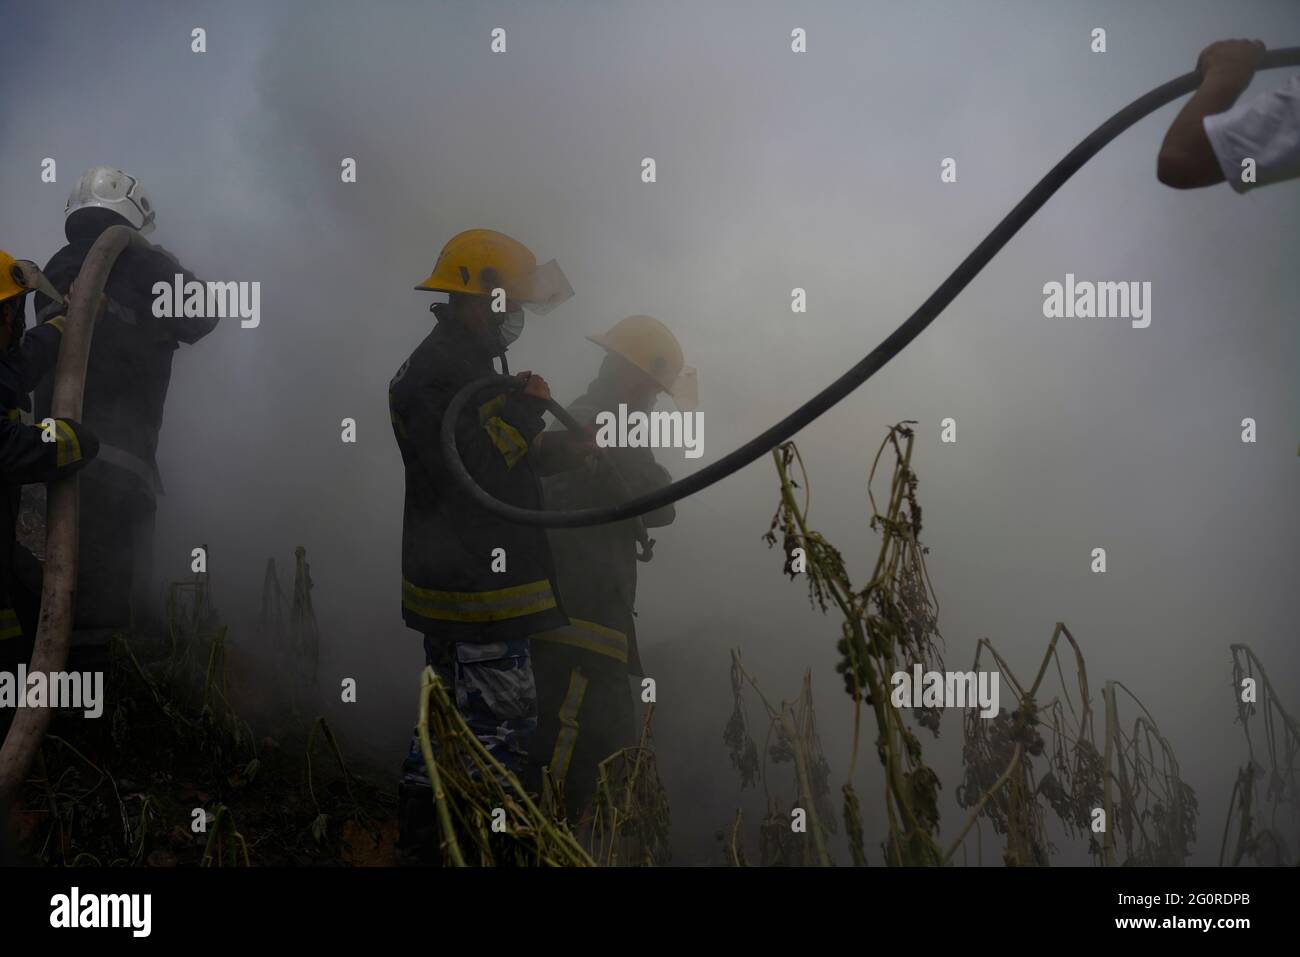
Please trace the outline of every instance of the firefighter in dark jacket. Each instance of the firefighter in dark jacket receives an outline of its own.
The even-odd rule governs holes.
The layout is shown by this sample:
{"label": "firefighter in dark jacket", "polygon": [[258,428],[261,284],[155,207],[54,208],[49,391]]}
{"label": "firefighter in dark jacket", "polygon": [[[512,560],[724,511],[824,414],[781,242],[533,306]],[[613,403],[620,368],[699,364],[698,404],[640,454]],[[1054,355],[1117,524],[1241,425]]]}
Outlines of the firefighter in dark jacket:
{"label": "firefighter in dark jacket", "polygon": [[[0,250],[0,465],[0,609],[0,671],[11,671],[30,660],[39,610],[39,592],[31,589],[31,579],[40,580],[36,558],[16,542],[16,524],[22,484],[44,482],[76,472],[97,455],[98,441],[89,430],[72,420],[52,419],[47,424],[25,425],[20,414],[30,410],[29,392],[55,367],[65,318],[62,312],[24,335],[27,290],[10,254]],[[30,573],[20,577],[15,571],[21,567]]]}
{"label": "firefighter in dark jacket", "polygon": [[[512,524],[483,510],[455,484],[441,456],[439,438],[444,409],[464,384],[494,373],[493,358],[499,356],[506,373],[505,350],[523,328],[523,305],[543,313],[571,296],[571,288],[553,261],[539,268],[529,249],[501,233],[476,228],[456,235],[445,245],[430,276],[415,288],[448,293],[448,302],[431,306],[438,323],[394,376],[389,391],[391,421],[406,471],[402,558],[402,611],[407,626],[422,633],[427,663],[437,672],[476,736],[505,769],[522,776],[538,714],[528,638],[532,633],[568,624],[555,590],[552,562],[543,529]],[[543,378],[523,371],[524,388],[475,395],[456,425],[458,448],[466,467],[481,487],[504,502],[536,510],[542,503],[539,475],[547,460],[566,461],[565,440],[542,446],[543,412],[550,392]],[[417,740],[413,737],[402,775],[399,856],[404,863],[436,863],[438,844],[428,780]]]}
{"label": "firefighter in dark jacket", "polygon": [[[181,343],[194,344],[215,328],[216,317],[155,318],[154,283],[165,282],[170,288],[179,273],[185,283],[196,279],[168,251],[156,246],[144,250],[128,247],[118,259],[105,285],[106,303],[92,341],[85,382],[85,422],[102,440],[100,456],[81,478],[80,557],[72,647],[93,657],[103,652],[113,632],[129,629],[144,630],[157,623],[152,581],[152,544],[157,495],[163,490],[155,459],[174,354]],[[66,294],[96,239],[111,226],[125,224],[147,235],[154,228],[155,210],[135,179],[120,170],[98,166],[88,171],[74,188],[66,208],[65,233],[69,243],[55,254],[43,271],[54,286]],[[59,310],[62,306],[37,295],[37,321]],[[50,407],[52,384],[37,390],[37,417]]]}
{"label": "firefighter in dark jacket", "polygon": [[[539,704],[539,728],[532,754],[534,779],[548,766],[552,779],[563,788],[570,820],[579,822],[594,792],[599,762],[635,742],[634,704],[627,677],[643,675],[634,622],[638,559],[647,560],[635,520],[589,527],[548,530],[561,596],[571,624],[535,636],[532,645]],[[588,337],[607,353],[586,394],[567,408],[581,425],[593,429],[599,412],[651,411],[661,393],[669,393],[681,410],[693,410],[697,401],[695,371],[684,364],[681,346],[668,328],[652,316],[638,315],[624,319],[603,335]],[[670,483],[671,477],[646,447],[609,447],[591,467],[548,476],[543,485],[547,510],[574,510],[600,506],[647,494]],[[640,517],[645,529],[672,524],[676,509],[670,504]]]}

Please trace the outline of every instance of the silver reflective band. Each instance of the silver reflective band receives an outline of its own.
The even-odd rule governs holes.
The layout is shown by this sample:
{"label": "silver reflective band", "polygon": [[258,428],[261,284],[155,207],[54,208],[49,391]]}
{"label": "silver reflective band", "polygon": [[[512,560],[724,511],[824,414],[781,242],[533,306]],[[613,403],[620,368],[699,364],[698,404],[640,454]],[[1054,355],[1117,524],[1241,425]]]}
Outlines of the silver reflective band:
{"label": "silver reflective band", "polygon": [[161,479],[156,469],[140,458],[120,448],[101,442],[98,453],[95,460],[129,472],[142,480],[155,494],[163,494],[163,489]]}

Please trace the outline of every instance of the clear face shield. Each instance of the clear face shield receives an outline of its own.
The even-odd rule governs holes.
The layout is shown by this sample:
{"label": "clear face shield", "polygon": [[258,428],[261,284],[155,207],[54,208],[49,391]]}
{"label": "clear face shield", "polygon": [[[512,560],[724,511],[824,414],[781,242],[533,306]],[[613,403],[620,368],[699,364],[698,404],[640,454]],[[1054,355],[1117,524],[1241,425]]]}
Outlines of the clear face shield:
{"label": "clear face shield", "polygon": [[510,297],[535,314],[544,315],[573,296],[573,290],[566,277],[554,259],[535,268],[522,287]]}
{"label": "clear face shield", "polygon": [[682,411],[688,412],[696,410],[699,404],[698,393],[698,378],[696,368],[689,366],[684,366],[669,392],[672,397],[677,408]]}
{"label": "clear face shield", "polygon": [[537,267],[519,287],[512,289],[505,316],[497,326],[497,331],[502,344],[503,351],[519,338],[525,326],[525,309],[539,315],[544,315],[573,296],[573,288],[554,259]]}

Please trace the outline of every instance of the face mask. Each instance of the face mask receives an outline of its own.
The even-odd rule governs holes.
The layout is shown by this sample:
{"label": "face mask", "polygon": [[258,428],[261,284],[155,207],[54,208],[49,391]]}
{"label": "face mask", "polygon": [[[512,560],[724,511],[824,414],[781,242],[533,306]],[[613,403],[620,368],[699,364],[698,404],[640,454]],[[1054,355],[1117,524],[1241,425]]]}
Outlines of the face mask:
{"label": "face mask", "polygon": [[524,329],[524,313],[521,309],[514,312],[507,313],[505,318],[498,327],[498,332],[504,345],[508,346],[518,339]]}

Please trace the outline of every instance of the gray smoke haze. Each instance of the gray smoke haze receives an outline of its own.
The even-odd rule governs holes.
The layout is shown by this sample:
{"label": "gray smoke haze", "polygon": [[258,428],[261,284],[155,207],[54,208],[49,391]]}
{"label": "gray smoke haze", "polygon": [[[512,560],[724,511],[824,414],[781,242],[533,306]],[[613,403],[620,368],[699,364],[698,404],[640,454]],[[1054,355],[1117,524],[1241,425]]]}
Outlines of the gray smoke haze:
{"label": "gray smoke haze", "polygon": [[[583,338],[634,312],[654,314],[674,329],[700,376],[705,456],[658,455],[676,478],[715,460],[792,410],[887,336],[1066,150],[1119,107],[1192,66],[1207,42],[1242,35],[1276,46],[1300,44],[1300,8],[1273,2],[1024,3],[999,3],[219,3],[65,3],[20,11],[0,84],[14,110],[0,117],[2,248],[44,263],[62,244],[62,206],[75,178],[91,164],[116,164],[142,179],[159,212],[154,236],[204,279],[261,281],[262,326],[227,324],[177,355],[160,448],[159,576],[180,577],[196,544],[208,543],[218,606],[234,621],[251,615],[268,555],[289,571],[295,544],[307,547],[327,648],[321,671],[325,690],[355,676],[360,700],[330,713],[344,740],[396,775],[414,714],[420,642],[400,621],[401,462],[385,410],[387,381],[429,329],[428,294],[414,292],[448,236],[474,226],[502,229],[563,266],[577,295],[547,317],[530,317],[510,367],[542,372],[561,401],[577,396],[594,374],[602,352]],[[1252,644],[1293,711],[1300,703],[1295,619],[1300,517],[1297,495],[1300,185],[1177,193],[1155,182],[1155,154],[1177,104],[1136,125],[1073,178],[917,342],[863,388],[796,437],[812,475],[814,523],[838,545],[863,584],[878,542],[867,530],[866,472],[888,424],[918,420],[916,466],[948,665],[964,667],[987,636],[1022,675],[1033,670],[1058,619],[1082,643],[1094,694],[1113,677],[1140,695],[1174,745],[1201,807],[1195,863],[1211,863],[1244,742],[1234,719],[1228,643]],[[712,836],[743,803],[750,823],[761,815],[762,794],[741,793],[720,738],[730,707],[728,648],[736,645],[770,697],[793,696],[810,667],[833,786],[846,774],[852,707],[834,670],[839,622],[816,613],[761,540],[776,503],[775,473],[765,459],[680,505],[639,585],[638,624],[647,671],[658,679],[657,746],[672,805],[677,863],[720,861]],[[1044,320],[1042,286],[1071,272],[1081,279],[1151,281],[1153,323]],[[943,781],[945,836],[956,833],[961,721],[951,714],[927,755]],[[869,737],[856,773],[873,864],[884,827]],[[1260,74],[1247,96],[1284,83],[1286,70]],[[1089,53],[1089,30],[1106,27],[1109,53]],[[792,27],[808,30],[808,54],[789,53]],[[1109,573],[1090,574],[1089,552],[1106,547]],[[489,54],[489,31],[507,29],[508,53]],[[791,288],[808,290],[808,314],[790,313]],[[957,419],[957,444],[940,444],[939,421]],[[58,160],[58,184],[40,183],[42,158]],[[1238,439],[1245,416],[1259,422],[1258,445]],[[939,182],[942,158],[958,160],[958,183]],[[358,160],[358,183],[340,183],[342,158]],[[208,53],[189,52],[193,27],[207,29]],[[357,419],[358,444],[340,442],[342,418]],[[640,183],[640,161],[657,160],[658,183]]]}

